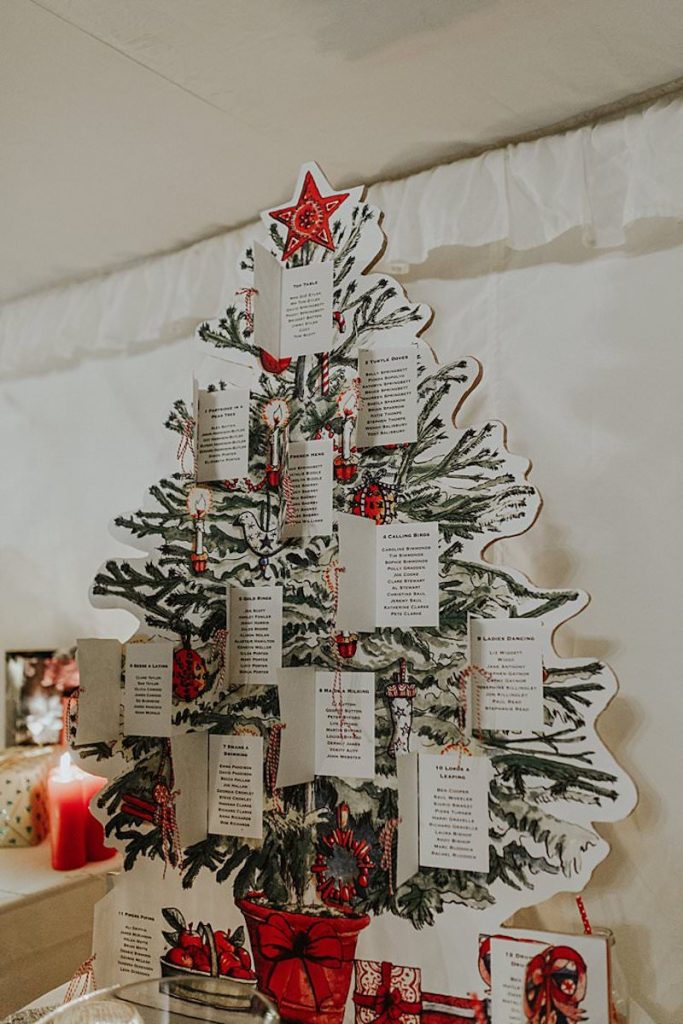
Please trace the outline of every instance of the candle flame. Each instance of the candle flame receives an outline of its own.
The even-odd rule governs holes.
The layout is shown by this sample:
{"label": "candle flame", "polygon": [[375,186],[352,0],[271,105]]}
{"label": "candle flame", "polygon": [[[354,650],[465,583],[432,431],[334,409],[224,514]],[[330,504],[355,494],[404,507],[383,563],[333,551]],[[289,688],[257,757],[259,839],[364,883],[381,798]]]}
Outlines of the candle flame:
{"label": "candle flame", "polygon": [[187,498],[187,505],[190,515],[197,518],[202,518],[209,512],[211,505],[211,493],[207,488],[197,487],[193,487],[189,492]]}
{"label": "candle flame", "polygon": [[65,751],[60,757],[58,768],[54,774],[58,781],[71,781],[79,777],[80,771],[72,762],[69,751]]}
{"label": "candle flame", "polygon": [[278,427],[285,427],[289,420],[289,408],[287,402],[281,398],[273,398],[264,405],[262,412],[263,419],[267,426],[272,430]]}
{"label": "candle flame", "polygon": [[358,396],[355,388],[349,388],[341,393],[337,400],[338,407],[341,414],[345,416],[355,416],[358,405]]}

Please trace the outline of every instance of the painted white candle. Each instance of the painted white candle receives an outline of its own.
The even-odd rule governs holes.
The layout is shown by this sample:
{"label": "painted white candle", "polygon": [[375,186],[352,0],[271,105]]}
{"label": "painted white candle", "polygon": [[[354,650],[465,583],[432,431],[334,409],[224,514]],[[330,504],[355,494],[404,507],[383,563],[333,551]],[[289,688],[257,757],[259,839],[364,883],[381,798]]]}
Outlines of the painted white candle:
{"label": "painted white candle", "polygon": [[273,431],[271,439],[270,465],[273,470],[280,469],[280,429],[279,425],[276,425]]}
{"label": "painted white candle", "polygon": [[196,520],[195,535],[195,554],[199,556],[204,554],[204,520],[202,516],[198,515]]}
{"label": "painted white candle", "polygon": [[342,433],[342,457],[345,459],[349,459],[351,455],[351,436],[353,429],[354,421],[352,415],[346,414],[345,416]]}

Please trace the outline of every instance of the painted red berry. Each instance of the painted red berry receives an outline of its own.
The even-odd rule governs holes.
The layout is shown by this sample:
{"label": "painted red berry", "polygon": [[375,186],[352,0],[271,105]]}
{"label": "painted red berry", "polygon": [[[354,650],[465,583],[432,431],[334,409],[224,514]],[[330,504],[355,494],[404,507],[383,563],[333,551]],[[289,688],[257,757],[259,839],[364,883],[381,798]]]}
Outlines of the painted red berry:
{"label": "painted red berry", "polygon": [[173,679],[172,683],[174,696],[181,701],[188,702],[194,700],[207,688],[207,669],[205,661],[198,652],[189,647],[184,647],[174,653],[173,662]]}

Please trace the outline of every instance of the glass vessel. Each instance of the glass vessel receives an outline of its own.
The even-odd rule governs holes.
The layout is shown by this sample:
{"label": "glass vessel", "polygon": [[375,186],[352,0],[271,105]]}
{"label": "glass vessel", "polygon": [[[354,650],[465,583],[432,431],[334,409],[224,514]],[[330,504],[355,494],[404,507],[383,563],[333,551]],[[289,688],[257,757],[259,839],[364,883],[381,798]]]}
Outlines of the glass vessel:
{"label": "glass vessel", "polygon": [[137,1024],[185,1024],[192,1020],[213,1022],[213,1024],[248,1024],[255,1021],[264,1024],[278,1024],[280,1018],[273,1004],[251,985],[226,978],[200,977],[196,975],[183,975],[142,981],[100,990],[70,1002],[52,1011],[41,1018],[40,1024]]}

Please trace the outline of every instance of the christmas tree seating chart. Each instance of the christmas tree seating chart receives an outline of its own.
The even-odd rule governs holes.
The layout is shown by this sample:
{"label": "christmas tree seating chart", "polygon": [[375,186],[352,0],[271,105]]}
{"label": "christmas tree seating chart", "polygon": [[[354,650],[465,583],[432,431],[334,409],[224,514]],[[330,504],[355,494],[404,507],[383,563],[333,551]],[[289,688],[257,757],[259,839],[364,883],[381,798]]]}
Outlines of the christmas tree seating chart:
{"label": "christmas tree seating chart", "polygon": [[93,601],[134,611],[140,627],[130,641],[81,641],[82,686],[71,734],[85,766],[109,777],[94,809],[124,856],[124,871],[96,911],[94,950],[97,985],[179,969],[251,980],[275,1000],[284,1021],[318,1024],[469,1021],[607,1024],[604,946],[579,937],[516,935],[500,926],[514,911],[564,890],[580,891],[609,850],[593,822],[620,820],[636,802],[633,786],[598,738],[594,721],[617,689],[611,670],[593,658],[560,659],[550,642],[554,630],[587,603],[580,591],[537,588],[519,572],[483,560],[487,545],[530,528],[541,503],[524,459],[508,453],[500,423],[456,425],[454,417],[481,375],[471,356],[440,366],[423,337],[432,312],[410,301],[393,279],[372,269],[384,245],[378,213],[359,188],[335,191],[315,164],[303,166],[291,204],[262,214],[262,229],[240,262],[241,288],[222,316],[198,327],[198,342],[216,372],[173,402],[165,425],[179,439],[178,465],[152,487],[145,507],[115,519],[116,529],[146,551],[145,558],[109,560],[96,575]]}

